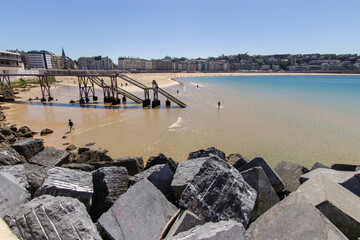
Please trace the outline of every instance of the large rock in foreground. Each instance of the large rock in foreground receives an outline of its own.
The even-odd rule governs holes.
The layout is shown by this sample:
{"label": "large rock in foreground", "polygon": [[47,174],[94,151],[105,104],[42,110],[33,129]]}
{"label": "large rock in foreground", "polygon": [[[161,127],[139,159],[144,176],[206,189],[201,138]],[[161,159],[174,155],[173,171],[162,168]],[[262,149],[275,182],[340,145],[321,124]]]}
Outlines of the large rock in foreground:
{"label": "large rock in foreground", "polygon": [[185,232],[198,225],[202,225],[206,223],[205,221],[201,219],[189,210],[186,210],[181,212],[172,225],[166,237],[168,238],[176,235],[181,232]]}
{"label": "large rock in foreground", "polygon": [[[180,206],[193,212],[206,221],[218,221],[232,219],[242,223],[246,227],[249,221],[251,213],[254,207],[257,194],[255,190],[249,186],[238,171],[228,163],[214,155],[210,155],[201,166],[200,168],[194,177],[188,181],[187,186],[181,196],[179,202]],[[199,161],[195,159],[187,161]]]}
{"label": "large rock in foreground", "polygon": [[29,163],[37,164],[42,166],[46,166],[50,167],[59,166],[63,164],[66,164],[70,162],[69,156],[70,156],[69,152],[61,150],[56,149],[52,147],[47,147],[42,151],[30,159],[29,158]]}
{"label": "large rock in foreground", "polygon": [[285,186],[281,179],[278,175],[263,158],[259,157],[256,157],[248,163],[239,169],[238,168],[239,172],[241,172],[247,170],[254,167],[262,167],[264,170],[270,182],[277,193],[281,193],[284,190]]}
{"label": "large rock in foreground", "polygon": [[273,239],[290,239],[294,240],[315,239],[330,239],[334,240],[347,239],[326,217],[313,206],[304,199],[304,197],[295,193],[293,193],[260,216],[255,222],[251,223],[247,231],[247,234],[251,240],[256,240],[260,239],[264,240]]}
{"label": "large rock in foreground", "polygon": [[306,201],[310,203],[323,213],[343,234],[350,239],[357,239],[360,235],[360,198],[340,185],[332,181],[323,174],[320,174],[313,177],[300,186],[298,190],[295,194],[300,194],[305,197]]}
{"label": "large rock in foreground", "polygon": [[261,167],[255,167],[248,170],[241,172],[241,174],[245,180],[257,193],[256,203],[251,215],[250,221],[253,221],[277,203],[279,202],[279,198],[267,177],[264,171]]}
{"label": "large rock in foreground", "polygon": [[20,164],[22,165],[12,165],[0,167],[0,172],[8,173],[17,179],[17,180],[22,187],[29,191],[30,191],[30,186],[25,173],[25,169],[24,164]]}
{"label": "large rock in foreground", "polygon": [[333,170],[333,169],[318,168],[308,173],[301,176],[300,179],[301,183],[303,183],[309,179],[316,176],[320,174],[324,174],[326,176],[331,180],[341,185],[358,196],[360,197],[360,172],[342,171]]}
{"label": "large rock in foreground", "polygon": [[283,161],[282,161],[276,166],[275,171],[280,177],[283,182],[284,182],[285,186],[285,190],[289,192],[293,192],[297,190],[297,189],[300,185],[300,176],[310,171],[304,167],[300,165],[289,162]]}
{"label": "large rock in foreground", "polygon": [[203,225],[198,226],[189,230],[185,232],[182,232],[173,237],[166,239],[171,240],[227,240],[225,239],[234,240],[248,240],[245,230],[242,224],[232,220],[227,221],[222,221],[215,223],[210,222]]}
{"label": "large rock in foreground", "polygon": [[220,150],[215,148],[216,147],[210,147],[210,148],[198,150],[199,151],[191,152],[189,153],[188,160],[191,159],[201,158],[204,157],[208,157],[210,154],[215,155],[224,160],[226,160],[226,156],[225,153]]}
{"label": "large rock in foreground", "polygon": [[93,199],[92,210],[99,211],[107,211],[118,198],[122,194],[127,191],[128,185],[128,173],[125,167],[103,167],[105,168],[100,168],[93,172],[92,173],[94,192]]}
{"label": "large rock in foreground", "polygon": [[126,193],[122,194],[110,209],[100,217],[97,224],[104,238],[119,240],[158,239],[164,227],[176,212],[177,208],[169,202],[159,190],[150,182],[146,179],[145,179],[130,188]]}
{"label": "large rock in foreground", "polygon": [[171,186],[173,188],[175,196],[176,196],[178,200],[180,199],[181,195],[187,186],[188,182],[192,180],[196,174],[197,174],[204,163],[208,158],[209,157],[203,157],[205,158],[200,158],[192,160],[188,160],[183,162],[180,162],[174,176]]}
{"label": "large rock in foreground", "polygon": [[161,165],[156,165],[142,172],[137,174],[134,176],[130,177],[129,181],[131,185],[133,185],[142,180],[146,178],[147,179],[158,189],[166,196],[168,200],[172,202],[175,201],[175,198],[173,190],[171,187],[171,183],[173,179],[174,174],[170,167],[166,164],[159,164]]}
{"label": "large rock in foreground", "polygon": [[91,205],[93,190],[92,176],[91,173],[81,171],[73,170],[65,168],[56,167],[48,170],[45,180],[41,187],[35,192],[35,197],[47,194],[55,196],[68,196],[76,198],[82,202],[89,209]]}
{"label": "large rock in foreground", "polygon": [[101,240],[94,223],[91,220],[84,205],[76,199],[67,197],[54,197],[49,195],[45,195],[34,199],[19,208],[4,218],[12,231],[21,239],[31,240],[34,239],[88,239]]}
{"label": "large rock in foreground", "polygon": [[0,217],[3,217],[8,214],[12,211],[17,209],[17,208],[23,204],[24,204],[29,201],[31,196],[29,192],[19,184],[15,177],[7,173],[2,172],[4,173],[0,173]]}
{"label": "large rock in foreground", "polygon": [[12,146],[19,154],[23,156],[28,160],[40,152],[45,148],[41,139],[30,138],[26,138],[15,142]]}
{"label": "large rock in foreground", "polygon": [[30,164],[26,163],[25,165],[24,163],[25,173],[27,180],[30,186],[30,191],[32,196],[34,196],[35,192],[40,188],[44,181],[46,176],[47,171],[51,168],[49,167],[40,166],[36,164]]}
{"label": "large rock in foreground", "polygon": [[10,148],[6,150],[0,152],[0,165],[11,165],[20,164],[25,162],[19,153],[12,148]]}

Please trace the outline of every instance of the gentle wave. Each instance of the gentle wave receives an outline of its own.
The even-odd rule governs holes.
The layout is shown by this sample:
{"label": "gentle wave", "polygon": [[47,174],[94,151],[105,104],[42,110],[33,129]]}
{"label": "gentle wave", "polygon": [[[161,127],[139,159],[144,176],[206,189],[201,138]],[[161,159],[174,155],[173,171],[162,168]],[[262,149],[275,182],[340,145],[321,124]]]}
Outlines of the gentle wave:
{"label": "gentle wave", "polygon": [[179,128],[182,127],[182,122],[183,124],[184,119],[180,117],[178,117],[177,121],[173,123],[173,124],[169,126],[169,129]]}

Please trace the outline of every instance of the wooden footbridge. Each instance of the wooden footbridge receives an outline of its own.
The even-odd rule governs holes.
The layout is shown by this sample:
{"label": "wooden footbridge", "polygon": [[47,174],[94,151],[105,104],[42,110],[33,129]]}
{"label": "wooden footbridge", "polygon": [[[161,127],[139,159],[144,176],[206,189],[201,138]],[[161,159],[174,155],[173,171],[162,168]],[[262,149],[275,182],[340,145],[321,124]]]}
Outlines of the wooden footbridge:
{"label": "wooden footbridge", "polygon": [[[73,76],[78,78],[80,101],[79,99],[80,104],[85,104],[90,102],[90,97],[95,101],[99,100],[95,93],[95,84],[103,90],[104,100],[105,103],[120,104],[121,100],[121,95],[123,103],[126,103],[127,99],[130,99],[136,103],[141,104],[145,107],[152,105],[152,107],[160,106],[159,93],[166,98],[166,106],[169,107],[172,102],[185,109],[186,104],[181,101],[162,89],[154,82],[151,87],[147,86],[123,73],[119,73],[115,71],[95,71],[95,72],[76,70],[49,70],[38,74],[0,74],[1,87],[3,98],[8,99],[14,98],[13,90],[10,77],[15,77],[28,76],[38,77],[39,79],[41,89],[42,97],[41,101],[52,101],[53,99],[50,89],[51,87],[49,81],[49,77],[66,76]],[[143,90],[144,92],[144,99],[141,98],[133,94],[118,86],[118,80],[120,79]],[[106,83],[101,77],[107,77],[110,79],[110,83]],[[153,101],[150,100],[150,91],[153,91]]]}

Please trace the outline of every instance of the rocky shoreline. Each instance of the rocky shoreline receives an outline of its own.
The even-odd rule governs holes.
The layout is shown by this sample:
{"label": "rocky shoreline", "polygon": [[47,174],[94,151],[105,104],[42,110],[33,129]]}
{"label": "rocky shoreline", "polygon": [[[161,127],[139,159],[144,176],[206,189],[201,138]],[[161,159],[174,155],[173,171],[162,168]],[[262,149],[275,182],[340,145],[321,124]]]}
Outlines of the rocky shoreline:
{"label": "rocky shoreline", "polygon": [[[61,150],[50,147],[44,147],[42,140],[34,138],[35,133],[26,127],[7,126],[3,123],[0,132],[1,150],[0,155],[0,213],[8,228],[0,220],[0,239],[185,239],[359,239],[360,233],[360,165],[335,164],[329,167],[317,162],[310,170],[302,166],[288,162],[280,162],[275,169],[271,168],[264,158],[258,157],[250,161],[239,154],[227,154],[213,147],[189,153],[187,161],[178,163],[162,154],[150,157],[145,165],[142,157],[129,157],[113,159],[105,151],[69,146],[67,150]],[[52,132],[47,129],[43,134]]]}

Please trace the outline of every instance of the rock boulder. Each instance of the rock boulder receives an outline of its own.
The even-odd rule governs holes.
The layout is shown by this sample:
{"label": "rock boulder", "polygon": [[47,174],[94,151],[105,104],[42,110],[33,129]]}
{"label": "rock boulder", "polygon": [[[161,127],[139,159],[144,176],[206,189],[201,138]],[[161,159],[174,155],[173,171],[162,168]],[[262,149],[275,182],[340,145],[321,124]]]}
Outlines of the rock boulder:
{"label": "rock boulder", "polygon": [[17,180],[22,187],[29,191],[30,191],[30,186],[25,173],[25,169],[24,164],[20,164],[22,165],[13,165],[0,167],[0,172],[8,173],[17,179]]}
{"label": "rock boulder", "polygon": [[177,235],[178,233],[187,231],[197,226],[198,225],[202,225],[206,223],[205,221],[201,219],[189,210],[182,210],[181,212],[172,225],[166,237],[167,238]]}
{"label": "rock boulder", "polygon": [[20,206],[25,203],[29,201],[31,196],[29,192],[19,184],[18,180],[13,176],[10,174],[2,172],[0,172],[0,217],[3,217],[8,214],[12,212],[11,211],[15,210]]}
{"label": "rock boulder", "polygon": [[144,163],[142,157],[125,157],[123,158],[118,158],[113,160],[113,165],[117,166],[121,166],[126,168],[128,170],[128,174],[131,176],[133,176],[140,172],[144,170]]}
{"label": "rock boulder", "polygon": [[241,167],[249,162],[249,160],[241,155],[236,153],[234,154],[230,154],[230,155],[226,157],[226,161],[230,164],[237,169],[241,168]]}
{"label": "rock boulder", "polygon": [[146,165],[145,170],[150,168],[158,164],[168,164],[168,165],[173,172],[175,172],[177,167],[177,163],[171,158],[167,158],[164,154],[161,153],[156,156],[153,156],[149,158]]}
{"label": "rock boulder", "polygon": [[51,167],[60,166],[63,164],[66,164],[70,162],[69,158],[70,154],[66,151],[56,149],[52,147],[47,147],[42,151],[40,152],[30,159],[29,158],[29,163],[38,164],[38,165]]}
{"label": "rock boulder", "polygon": [[257,192],[257,196],[255,206],[251,214],[250,221],[253,221],[277,203],[278,203],[280,199],[276,193],[264,171],[262,167],[255,167],[241,172],[241,174],[247,183]]}
{"label": "rock boulder", "polygon": [[47,172],[46,177],[41,187],[36,191],[35,196],[36,197],[47,194],[55,196],[68,196],[76,198],[82,202],[89,209],[91,204],[93,192],[93,188],[92,177],[91,173],[75,170],[64,168],[56,167],[54,168],[50,168]]}
{"label": "rock boulder", "polygon": [[34,199],[20,207],[15,211],[4,218],[12,231],[21,239],[31,240],[34,239],[87,239],[102,240],[96,229],[95,225],[89,216],[84,205],[76,199],[68,197],[54,197],[49,195],[45,195]]}
{"label": "rock boulder", "polygon": [[[214,155],[210,155],[200,167],[195,176],[187,182],[187,186],[183,192],[179,201],[180,206],[191,211],[206,221],[218,221],[232,219],[242,223],[246,227],[249,221],[250,216],[255,204],[257,194],[255,190],[249,186],[237,170],[225,161]],[[198,161],[194,159],[189,161]]]}
{"label": "rock boulder", "polygon": [[360,172],[340,171],[335,170],[331,169],[319,168],[301,176],[300,179],[301,183],[303,183],[309,179],[320,174],[323,174],[331,180],[341,185],[358,196],[360,197]]}
{"label": "rock boulder", "polygon": [[297,190],[297,189],[300,185],[300,176],[310,171],[304,167],[300,165],[289,162],[283,161],[282,161],[276,166],[275,171],[279,176],[285,185],[285,190],[289,192],[293,192]]}
{"label": "rock boulder", "polygon": [[194,159],[204,157],[208,157],[210,153],[211,154],[215,155],[224,160],[226,159],[225,153],[220,150],[219,150],[214,147],[209,147],[211,148],[203,149],[193,152],[189,153],[188,160],[190,159]]}
{"label": "rock boulder", "polygon": [[10,148],[6,150],[0,152],[0,165],[11,165],[20,164],[25,162],[24,157],[23,157],[16,151],[12,148]]}
{"label": "rock boulder", "polygon": [[242,224],[232,220],[227,221],[221,221],[216,223],[212,223],[212,222],[197,226],[185,232],[182,232],[173,237],[168,238],[168,240],[212,240],[229,239],[244,240],[248,240],[245,230]]}
{"label": "rock boulder", "polygon": [[28,160],[40,152],[45,148],[41,139],[30,138],[26,138],[15,142],[12,146],[19,154],[23,156]]}
{"label": "rock boulder", "polygon": [[150,182],[146,178],[140,182],[129,188],[127,192],[121,195],[109,210],[100,217],[97,223],[99,229],[104,239],[124,240],[125,239],[133,240],[140,239],[158,239],[163,229],[171,218],[176,213],[177,208],[169,202],[159,190]]}
{"label": "rock boulder", "polygon": [[92,176],[94,189],[92,211],[103,211],[103,212],[107,211],[118,198],[121,194],[125,193],[128,187],[128,173],[125,167],[118,167],[106,167],[100,168],[92,172]]}
{"label": "rock boulder", "polygon": [[260,216],[255,222],[251,223],[247,231],[248,237],[252,240],[256,240],[261,239],[265,240],[270,239],[290,239],[294,240],[313,239],[347,239],[326,217],[313,206],[305,200],[305,198],[294,193],[293,193]]}
{"label": "rock boulder", "polygon": [[284,190],[285,186],[284,184],[278,175],[262,157],[256,157],[248,163],[239,169],[238,168],[239,172],[241,172],[247,170],[254,167],[262,167],[264,170],[267,176],[273,187],[278,194],[282,192]]}

